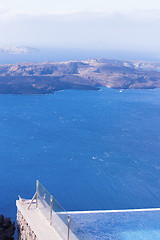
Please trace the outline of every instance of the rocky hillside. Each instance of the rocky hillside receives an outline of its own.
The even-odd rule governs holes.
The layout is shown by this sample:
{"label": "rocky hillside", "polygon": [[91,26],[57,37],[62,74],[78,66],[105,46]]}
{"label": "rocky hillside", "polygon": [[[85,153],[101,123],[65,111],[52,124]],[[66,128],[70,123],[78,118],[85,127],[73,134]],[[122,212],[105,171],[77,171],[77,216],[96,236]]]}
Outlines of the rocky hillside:
{"label": "rocky hillside", "polygon": [[0,215],[0,240],[12,240],[15,238],[13,237],[15,230],[15,225],[14,221],[13,224],[10,219],[11,218],[4,218],[4,216],[2,215]]}
{"label": "rocky hillside", "polygon": [[92,59],[86,61],[60,62],[30,63],[26,63],[3,65],[0,66],[0,93],[4,93],[33,94],[40,94],[53,93],[56,91],[63,89],[80,89],[95,90],[99,87],[104,86],[109,88],[126,89],[135,89],[156,88],[160,88],[160,72],[156,71],[160,69],[160,63],[142,62],[137,62],[113,60],[101,59]]}

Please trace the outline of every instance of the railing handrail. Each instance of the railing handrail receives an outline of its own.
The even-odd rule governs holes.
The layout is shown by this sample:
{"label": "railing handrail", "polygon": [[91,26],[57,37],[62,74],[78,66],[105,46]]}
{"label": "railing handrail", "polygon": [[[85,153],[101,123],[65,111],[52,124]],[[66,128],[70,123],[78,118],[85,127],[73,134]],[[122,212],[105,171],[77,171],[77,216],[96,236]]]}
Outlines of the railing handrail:
{"label": "railing handrail", "polygon": [[[83,233],[87,238],[91,240],[92,239],[89,235],[85,233],[83,229],[71,218],[69,213],[60,205],[58,201],[54,198],[53,197],[43,185],[37,180],[36,183],[36,192],[34,196],[34,199],[36,196],[36,207],[37,209],[39,205],[38,204],[38,199],[42,197],[40,196],[39,191],[39,186],[41,186],[45,192],[46,193],[47,193],[49,197],[50,195],[50,202],[49,206],[48,204],[45,200],[44,198],[43,202],[44,200],[46,205],[47,204],[50,209],[49,218],[50,227],[52,224],[52,210],[56,215],[59,214],[66,214],[67,216],[67,224],[61,219],[63,223],[64,223],[67,228],[67,240],[71,239],[70,238],[70,231],[72,232],[71,228],[70,227],[70,222],[72,221],[77,226],[79,231]],[[57,205],[61,210],[59,211],[55,211],[57,210],[53,209],[53,202],[57,204]],[[30,205],[31,205],[33,201],[31,201]],[[32,200],[34,200],[33,198]]]}

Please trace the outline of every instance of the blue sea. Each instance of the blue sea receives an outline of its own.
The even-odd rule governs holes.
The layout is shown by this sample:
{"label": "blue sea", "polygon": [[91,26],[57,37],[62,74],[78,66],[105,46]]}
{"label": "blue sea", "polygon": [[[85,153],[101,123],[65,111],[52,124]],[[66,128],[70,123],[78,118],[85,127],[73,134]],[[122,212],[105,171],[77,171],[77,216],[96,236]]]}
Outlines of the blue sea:
{"label": "blue sea", "polygon": [[35,182],[37,178],[61,204],[66,210],[85,210],[142,208],[160,207],[160,89],[148,90],[126,90],[121,92],[118,90],[103,88],[99,91],[92,91],[68,90],[57,92],[52,95],[0,95],[0,213],[10,217],[15,221],[16,215],[16,209],[15,202],[19,195],[24,198],[32,198],[35,192]]}

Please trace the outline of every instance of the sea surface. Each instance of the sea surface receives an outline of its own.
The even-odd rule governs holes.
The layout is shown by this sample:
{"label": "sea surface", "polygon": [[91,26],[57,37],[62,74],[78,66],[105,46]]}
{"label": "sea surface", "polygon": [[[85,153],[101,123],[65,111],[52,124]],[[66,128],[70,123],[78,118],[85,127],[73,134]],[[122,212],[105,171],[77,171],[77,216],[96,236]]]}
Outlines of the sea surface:
{"label": "sea surface", "polygon": [[[82,229],[89,235],[91,239],[98,240],[160,240],[160,210],[156,211],[143,211],[121,212],[91,212],[87,213],[87,214],[83,212],[79,213],[75,213],[71,216],[74,220],[74,221],[78,222]],[[80,232],[73,229],[75,234],[80,235],[80,238],[78,235],[78,239],[86,239],[81,236]]]}
{"label": "sea surface", "polygon": [[19,195],[24,198],[32,198],[35,192],[35,183],[37,178],[47,189],[61,204],[66,210],[91,210],[114,209],[143,208],[160,207],[160,89],[148,90],[126,90],[121,92],[118,90],[103,88],[99,91],[94,91],[68,90],[57,92],[52,95],[0,95],[0,213],[10,217],[15,221],[16,215],[16,207],[15,202]]}

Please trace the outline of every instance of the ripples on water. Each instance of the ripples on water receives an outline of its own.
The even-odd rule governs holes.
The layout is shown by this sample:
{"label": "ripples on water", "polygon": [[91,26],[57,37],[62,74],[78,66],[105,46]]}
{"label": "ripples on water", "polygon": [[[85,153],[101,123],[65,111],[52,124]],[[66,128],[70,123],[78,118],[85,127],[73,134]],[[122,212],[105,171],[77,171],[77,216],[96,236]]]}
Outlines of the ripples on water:
{"label": "ripples on water", "polygon": [[67,210],[114,209],[156,207],[160,207],[160,131],[160,90],[128,90],[121,92],[111,89],[104,89],[101,91],[78,91],[68,90],[51,95],[0,95],[0,159],[1,163],[0,176],[0,188],[1,192],[0,205],[0,212],[8,216],[15,218],[16,209],[15,202],[19,194],[25,198],[31,198],[35,191],[35,180],[38,179]]}

